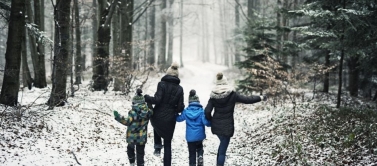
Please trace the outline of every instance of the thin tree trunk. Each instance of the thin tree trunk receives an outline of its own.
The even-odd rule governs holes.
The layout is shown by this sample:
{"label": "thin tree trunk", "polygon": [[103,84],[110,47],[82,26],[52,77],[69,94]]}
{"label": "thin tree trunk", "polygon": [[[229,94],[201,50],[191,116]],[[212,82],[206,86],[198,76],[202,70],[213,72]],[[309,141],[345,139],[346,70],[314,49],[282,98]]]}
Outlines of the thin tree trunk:
{"label": "thin tree trunk", "polygon": [[112,26],[113,32],[112,30],[113,42],[113,66],[112,74],[114,82],[114,91],[120,91],[122,83],[121,82],[119,76],[121,66],[120,63],[121,56],[120,45],[120,13],[117,9],[116,13],[114,13],[112,20]]}
{"label": "thin tree trunk", "polygon": [[183,60],[183,0],[181,0],[180,5],[180,67],[184,67]]}
{"label": "thin tree trunk", "polygon": [[174,12],[173,8],[174,0],[169,0],[169,14],[168,25],[169,23],[168,30],[169,28],[168,33],[169,36],[168,41],[168,52],[167,65],[170,65],[172,63],[173,59],[173,46],[174,24]]}
{"label": "thin tree trunk", "polygon": [[33,80],[31,76],[29,67],[27,61],[27,48],[26,41],[27,43],[26,32],[26,27],[24,27],[22,33],[22,59],[21,57],[22,63],[22,75],[23,85],[24,87],[28,87],[29,91],[32,87],[32,84]]}
{"label": "thin tree trunk", "polygon": [[166,1],[168,0],[162,0],[162,2],[160,6],[162,12],[160,21],[161,27],[161,33],[160,31],[161,39],[159,48],[158,61],[158,66],[162,71],[166,66],[166,42],[167,38],[166,25],[166,16],[163,11],[166,10]]}
{"label": "thin tree trunk", "polygon": [[[235,0],[237,1],[235,7],[235,19],[236,31],[237,35],[236,33],[237,36],[240,31],[240,11],[239,13],[240,7],[239,3],[238,1],[240,0]],[[240,50],[239,51],[240,48],[238,39],[236,37],[235,42],[235,46],[234,44],[235,50],[235,63],[240,62],[241,59]]]}
{"label": "thin tree trunk", "polygon": [[73,4],[71,10],[71,19],[72,17],[70,24],[70,37],[69,41],[70,45],[69,56],[68,60],[69,66],[70,86],[71,94],[70,92],[70,97],[74,97],[74,81],[73,83],[74,72],[73,67],[74,69],[74,49],[75,45],[74,42],[75,26],[74,28],[75,14],[74,10],[75,8],[75,4]]}
{"label": "thin tree trunk", "polygon": [[70,30],[70,8],[71,0],[56,0],[56,11],[54,11],[56,20],[55,21],[55,40],[53,66],[52,89],[50,97],[48,101],[48,104],[51,108],[55,106],[62,106],[65,104],[66,96],[66,87],[68,67],[69,52],[70,42],[69,44],[70,38],[69,32]]}
{"label": "thin tree trunk", "polygon": [[337,98],[337,103],[336,108],[340,108],[341,101],[342,85],[342,74],[343,66],[344,54],[344,50],[341,51],[341,56],[339,64],[339,71],[338,75],[339,79],[338,91]]}
{"label": "thin tree trunk", "polygon": [[[326,72],[324,75],[324,87],[323,91],[324,93],[328,93],[329,91],[329,82],[330,72]],[[325,65],[327,68],[330,67],[330,52],[331,51],[327,50],[324,52],[326,53],[325,60]]]}
{"label": "thin tree trunk", "polygon": [[96,56],[97,58],[97,49],[98,35],[97,37],[98,31],[98,24],[99,14],[98,9],[97,0],[93,0],[92,4],[93,12],[94,13],[92,17],[92,35],[92,42],[93,42],[91,46],[92,57],[92,61],[93,73],[94,71],[94,62]]}
{"label": "thin tree trunk", "polygon": [[22,45],[21,47],[22,39],[22,32],[24,28],[25,22],[25,0],[12,0],[11,3],[10,19],[9,26],[6,52],[5,57],[6,62],[5,67],[3,82],[1,90],[0,99],[0,103],[10,106],[16,106],[18,103],[18,95],[20,84],[19,76],[20,76],[21,59],[21,55]]}
{"label": "thin tree trunk", "polygon": [[[34,82],[34,86],[38,88],[43,88],[47,86],[46,78],[45,61],[45,56],[43,43],[40,43],[42,42],[36,40],[37,47],[36,48],[37,54],[34,56],[36,59],[35,74],[36,74]],[[34,0],[34,3],[35,23],[38,27],[40,31],[44,31],[44,21],[42,21],[44,16],[41,12],[42,10],[41,5],[41,1],[43,0]]]}
{"label": "thin tree trunk", "polygon": [[155,19],[156,7],[153,5],[155,4],[151,4],[150,8],[149,6],[150,11],[149,18],[150,16],[149,22],[150,26],[149,37],[150,35],[149,52],[148,61],[148,65],[153,66],[154,66],[155,62],[155,29],[155,23],[156,17]]}
{"label": "thin tree trunk", "polygon": [[[281,51],[282,43],[281,45],[282,40],[282,36],[283,36],[282,32],[278,31],[276,33],[277,46],[276,46],[278,54],[277,52],[277,58],[280,60],[282,60],[282,58],[279,52]],[[281,26],[281,14],[279,10],[282,8],[281,7],[281,0],[277,0],[277,10],[279,11],[275,12],[277,13],[276,20],[276,26],[281,28],[282,24]]]}
{"label": "thin tree trunk", "polygon": [[74,4],[75,22],[75,31],[76,43],[76,47],[75,66],[75,83],[73,84],[81,84],[82,70],[82,65],[81,46],[81,35],[80,24],[79,15],[80,17],[79,11],[79,7],[78,0],[74,0]]}

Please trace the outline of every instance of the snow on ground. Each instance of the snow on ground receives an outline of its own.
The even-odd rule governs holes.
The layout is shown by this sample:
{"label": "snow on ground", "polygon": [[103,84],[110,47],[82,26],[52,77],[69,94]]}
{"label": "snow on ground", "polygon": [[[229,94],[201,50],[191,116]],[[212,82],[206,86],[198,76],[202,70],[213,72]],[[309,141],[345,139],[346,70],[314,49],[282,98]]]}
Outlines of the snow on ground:
{"label": "snow on ground", "polygon": [[[18,117],[11,108],[2,107],[3,113],[8,113],[6,118],[1,118],[0,147],[0,165],[39,165],[78,165],[78,161],[82,165],[128,165],[125,136],[126,127],[115,121],[112,115],[112,110],[117,110],[124,116],[131,107],[130,96],[125,96],[111,91],[105,92],[91,92],[88,87],[89,82],[85,81],[73,98],[69,97],[67,105],[61,107],[57,107],[53,110],[47,110],[46,102],[52,87],[41,89],[24,90],[20,92],[19,99],[24,115],[19,121],[8,119]],[[184,68],[180,68],[181,83],[185,93],[185,102],[187,106],[188,93],[191,89],[195,89],[200,98],[201,103],[205,106],[209,98],[210,91],[216,74],[228,68],[212,64],[196,62],[187,62]],[[173,151],[172,161],[174,165],[188,165],[188,152],[185,137],[185,122],[177,123],[172,143]],[[205,158],[204,156],[205,165],[215,165],[217,149],[219,142],[218,138],[210,132],[210,128],[206,127],[207,138],[204,142]],[[148,131],[148,142],[146,146],[145,165],[157,166],[162,165],[162,159],[153,156],[153,128],[149,124]],[[235,136],[231,141],[228,152],[229,156],[226,162],[229,165],[251,165],[248,161],[243,161],[243,156],[235,154],[235,141],[240,139]],[[155,73],[150,75],[143,89],[145,94],[153,95],[156,90],[158,81],[165,73]],[[236,116],[236,129],[240,129],[244,119],[249,117]],[[237,110],[236,114],[241,116],[243,110]],[[261,117],[267,116],[262,113]]]}

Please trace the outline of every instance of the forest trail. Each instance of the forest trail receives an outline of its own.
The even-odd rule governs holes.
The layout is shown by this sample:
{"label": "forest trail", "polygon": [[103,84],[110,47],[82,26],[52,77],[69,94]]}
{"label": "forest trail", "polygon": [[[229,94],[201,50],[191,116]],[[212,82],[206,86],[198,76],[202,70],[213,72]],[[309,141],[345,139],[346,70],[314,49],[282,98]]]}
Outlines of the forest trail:
{"label": "forest trail", "polygon": [[[211,90],[214,85],[214,80],[217,73],[226,70],[227,68],[223,66],[208,63],[204,63],[193,61],[189,61],[185,63],[183,68],[179,68],[179,77],[181,80],[181,85],[184,90],[184,101],[186,108],[188,104],[188,94],[191,89],[195,89],[200,101],[204,108],[208,101]],[[188,165],[188,152],[187,143],[185,137],[186,126],[185,122],[181,122],[176,124],[176,128],[174,134],[172,144],[172,165]],[[206,131],[207,139],[203,141],[204,147],[204,165],[215,165],[216,161],[216,157],[217,149],[219,142],[217,137],[211,133],[210,127],[206,127]],[[148,142],[149,145],[146,146],[146,165],[154,165],[159,166],[164,164],[156,164],[156,157],[153,156],[153,127],[151,126],[148,128],[150,136]],[[152,89],[148,89],[149,94],[154,94],[156,86],[153,86]],[[163,156],[163,153],[160,155]]]}

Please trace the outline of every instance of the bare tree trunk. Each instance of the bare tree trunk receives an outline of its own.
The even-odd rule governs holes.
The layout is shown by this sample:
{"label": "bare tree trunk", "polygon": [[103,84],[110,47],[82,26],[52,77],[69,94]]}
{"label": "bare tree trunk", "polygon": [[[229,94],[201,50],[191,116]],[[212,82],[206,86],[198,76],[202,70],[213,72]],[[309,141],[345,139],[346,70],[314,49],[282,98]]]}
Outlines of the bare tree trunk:
{"label": "bare tree trunk", "polygon": [[113,68],[112,73],[111,71],[113,77],[114,83],[114,91],[119,91],[121,90],[122,82],[120,79],[121,61],[122,57],[120,49],[120,34],[121,36],[120,29],[120,21],[121,23],[120,16],[121,18],[120,13],[117,9],[117,12],[113,14],[112,25],[113,32],[112,30],[113,42],[113,60],[112,64]]}
{"label": "bare tree trunk", "polygon": [[174,12],[173,8],[174,0],[169,0],[169,14],[168,25],[169,23],[168,30],[169,28],[168,33],[169,36],[168,41],[168,52],[167,65],[170,65],[172,63],[173,59],[173,51],[174,29]]}
{"label": "bare tree trunk", "polygon": [[150,12],[149,17],[151,18],[149,19],[150,29],[149,33],[150,39],[149,50],[148,63],[149,65],[154,66],[155,62],[155,31],[156,27],[155,29],[156,16],[155,18],[156,10],[156,6],[155,8],[154,4],[151,4],[150,8],[149,6]]}
{"label": "bare tree trunk", "polygon": [[94,57],[93,71],[93,75],[92,78],[94,82],[93,85],[93,89],[96,91],[104,90],[107,91],[107,87],[109,82],[108,78],[109,74],[109,45],[111,37],[111,29],[110,27],[112,16],[115,10],[116,5],[118,2],[118,0],[114,0],[110,5],[110,7],[105,7],[106,5],[106,1],[101,1],[101,3],[99,3],[99,8],[101,12],[101,16],[100,25],[98,31],[98,36],[102,37],[98,37],[97,48],[97,57]]}
{"label": "bare tree trunk", "polygon": [[[279,53],[281,50],[282,45],[281,44],[282,40],[282,36],[283,36],[282,32],[277,31],[276,34],[277,34],[276,36],[277,44],[276,48],[278,53],[277,54],[277,59],[282,60],[281,54]],[[277,13],[276,20],[276,25],[277,27],[281,27],[282,26],[281,19],[282,19],[281,16],[281,12],[279,10],[281,10],[281,0],[277,0],[277,10],[279,11],[275,12]]]}
{"label": "bare tree trunk", "polygon": [[70,6],[71,0],[56,0],[56,9],[54,13],[56,19],[55,22],[55,40],[53,66],[52,89],[50,97],[47,104],[51,107],[64,105],[64,101],[66,98],[66,88],[68,63],[69,49],[70,45],[69,41],[70,39],[69,30],[70,24],[69,26],[70,20]]}
{"label": "bare tree trunk", "polygon": [[[329,91],[329,81],[330,73],[328,72],[326,72],[324,76],[324,87],[323,91],[324,93],[328,93]],[[330,67],[330,51],[328,50],[326,50],[325,63],[325,65],[327,68]]]}
{"label": "bare tree trunk", "polygon": [[97,34],[98,34],[97,30],[99,29],[98,25],[99,15],[98,9],[97,0],[93,0],[92,5],[94,15],[93,13],[92,18],[92,29],[93,27],[92,34],[92,42],[93,42],[91,47],[92,57],[92,61],[93,73],[94,71],[94,61],[96,56],[97,58],[97,46],[98,38]]}
{"label": "bare tree trunk", "polygon": [[342,74],[343,66],[344,54],[344,50],[341,51],[341,56],[339,64],[339,71],[338,75],[339,79],[338,91],[337,100],[337,104],[336,108],[340,108],[341,101],[342,85]]}
{"label": "bare tree trunk", "polygon": [[[37,46],[36,48],[37,54],[34,56],[36,59],[35,74],[36,74],[34,82],[34,86],[38,88],[43,88],[47,86],[46,78],[45,61],[45,56],[43,43],[37,40],[36,39]],[[41,31],[44,31],[44,21],[42,21],[44,17],[41,12],[42,10],[41,5],[41,1],[43,0],[34,0],[34,3],[35,23]]]}
{"label": "bare tree trunk", "polygon": [[21,54],[22,32],[24,28],[25,22],[25,0],[12,0],[11,3],[10,19],[9,26],[6,52],[5,57],[6,62],[5,67],[3,82],[1,90],[0,99],[0,103],[10,106],[16,106],[18,103],[18,93],[20,85],[19,74],[20,76],[21,58]]}
{"label": "bare tree trunk", "polygon": [[[238,1],[240,0],[234,0],[236,1],[235,10],[235,18],[236,32],[237,34],[240,33],[240,11],[239,13],[240,7],[239,3]],[[239,62],[241,61],[240,48],[238,39],[236,37],[235,42],[235,46],[234,44],[235,50],[235,62]]]}
{"label": "bare tree trunk", "polygon": [[22,33],[22,46],[21,44],[22,50],[22,59],[21,57],[22,63],[22,74],[23,86],[28,87],[29,91],[32,87],[33,80],[31,76],[30,71],[27,60],[27,48],[26,41],[27,43],[26,32],[26,27],[24,27]]}
{"label": "bare tree trunk", "polygon": [[161,14],[160,25],[161,23],[161,33],[160,31],[161,38],[159,51],[158,58],[158,66],[162,71],[166,66],[166,42],[167,38],[166,25],[166,17],[168,17],[164,14],[164,10],[166,10],[166,1],[168,0],[162,0],[162,2],[160,6],[163,14]]}
{"label": "bare tree trunk", "polygon": [[183,62],[183,0],[181,0],[180,5],[180,67],[184,67]]}
{"label": "bare tree trunk", "polygon": [[[37,53],[38,55],[37,48],[36,40],[34,36],[35,35],[33,35],[29,33],[28,40],[29,38],[29,45],[33,67],[34,75],[34,82],[37,80],[41,79],[39,78],[38,69],[37,64],[38,66],[38,62]],[[26,18],[26,22],[34,24],[34,14],[32,10],[32,6],[31,1],[25,1],[27,17]]]}
{"label": "bare tree trunk", "polygon": [[74,4],[75,22],[75,31],[76,43],[76,47],[75,66],[75,80],[74,84],[81,84],[82,65],[81,46],[81,32],[80,27],[81,29],[80,23],[79,16],[79,7],[78,0],[74,0]]}

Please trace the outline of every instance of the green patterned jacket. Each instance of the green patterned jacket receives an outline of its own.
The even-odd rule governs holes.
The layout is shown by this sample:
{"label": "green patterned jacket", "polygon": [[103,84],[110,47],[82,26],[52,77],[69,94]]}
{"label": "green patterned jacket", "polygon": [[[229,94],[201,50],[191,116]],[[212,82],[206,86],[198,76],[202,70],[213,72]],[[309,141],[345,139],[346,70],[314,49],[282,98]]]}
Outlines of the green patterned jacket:
{"label": "green patterned jacket", "polygon": [[120,123],[127,126],[127,133],[126,137],[127,141],[128,144],[141,145],[145,145],[147,141],[147,128],[150,117],[154,114],[152,110],[148,108],[146,104],[133,104],[132,106],[132,110],[128,112],[128,117],[121,117]]}

